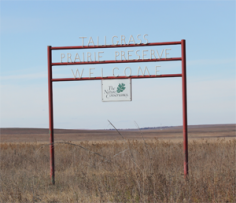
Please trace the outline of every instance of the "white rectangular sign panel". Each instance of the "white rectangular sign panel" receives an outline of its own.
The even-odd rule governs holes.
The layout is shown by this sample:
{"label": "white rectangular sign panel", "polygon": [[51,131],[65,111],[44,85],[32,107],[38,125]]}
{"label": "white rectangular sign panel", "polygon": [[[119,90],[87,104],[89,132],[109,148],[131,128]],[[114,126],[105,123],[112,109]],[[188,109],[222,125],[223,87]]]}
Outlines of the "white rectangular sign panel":
{"label": "white rectangular sign panel", "polygon": [[111,80],[101,80],[102,84],[102,100],[103,102],[118,101],[132,101],[132,90],[131,79],[113,79]]}

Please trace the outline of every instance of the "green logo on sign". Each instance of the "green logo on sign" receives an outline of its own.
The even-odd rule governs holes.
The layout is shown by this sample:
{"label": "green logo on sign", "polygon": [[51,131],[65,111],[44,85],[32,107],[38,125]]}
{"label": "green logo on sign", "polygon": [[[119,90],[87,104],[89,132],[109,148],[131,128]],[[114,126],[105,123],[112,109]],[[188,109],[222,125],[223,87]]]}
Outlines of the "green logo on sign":
{"label": "green logo on sign", "polygon": [[117,88],[117,93],[123,92],[125,89],[125,84],[124,83],[120,83]]}

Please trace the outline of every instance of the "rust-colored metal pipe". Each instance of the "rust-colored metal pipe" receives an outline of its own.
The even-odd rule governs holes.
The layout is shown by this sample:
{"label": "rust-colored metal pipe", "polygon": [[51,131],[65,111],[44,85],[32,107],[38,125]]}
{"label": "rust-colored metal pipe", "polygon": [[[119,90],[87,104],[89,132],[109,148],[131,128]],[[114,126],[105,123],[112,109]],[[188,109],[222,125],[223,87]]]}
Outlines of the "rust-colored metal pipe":
{"label": "rust-colored metal pipe", "polygon": [[74,78],[56,78],[52,79],[52,82],[69,81],[76,81],[80,80],[78,81],[87,80],[98,80],[115,79],[129,79],[127,78],[133,79],[137,79],[150,78],[154,78],[171,77],[182,77],[182,74],[168,74],[164,75],[152,75],[136,76],[137,75],[131,76],[119,76],[115,77],[117,76],[100,77],[90,77],[92,78],[88,77]]}
{"label": "rust-colored metal pipe", "polygon": [[182,65],[182,96],[183,114],[183,140],[184,158],[184,172],[185,178],[187,177],[188,173],[188,137],[187,120],[187,92],[186,75],[186,49],[185,40],[181,40],[181,47]]}
{"label": "rust-colored metal pipe", "polygon": [[48,91],[49,109],[49,126],[50,144],[50,173],[51,179],[53,186],[55,183],[55,177],[54,152],[54,135],[53,118],[53,89],[52,84],[53,86],[52,79],[52,74],[51,57],[51,46],[49,46],[47,47],[48,63]]}
{"label": "rust-colored metal pipe", "polygon": [[57,50],[74,49],[86,49],[103,48],[113,48],[126,47],[130,47],[147,46],[153,46],[170,45],[177,45],[182,43],[179,41],[175,41],[173,42],[163,42],[151,43],[143,44],[145,43],[137,44],[124,44],[110,45],[106,45],[84,46],[72,46],[56,47],[51,47],[51,50]]}
{"label": "rust-colored metal pipe", "polygon": [[177,58],[168,58],[164,59],[166,58],[156,59],[142,59],[136,60],[138,59],[132,60],[114,60],[98,61],[94,61],[78,62],[61,62],[51,63],[52,66],[69,65],[81,65],[98,64],[102,64],[119,63],[129,63],[146,62],[154,62],[163,61],[161,62],[168,61],[179,61],[183,58],[179,57],[175,57]]}
{"label": "rust-colored metal pipe", "polygon": [[[184,174],[186,179],[188,172],[188,140],[187,117],[187,94],[186,71],[186,51],[185,40],[181,40],[180,42],[165,42],[157,43],[137,44],[115,45],[110,45],[88,46],[78,46],[56,47],[47,46],[48,60],[48,87],[49,109],[49,123],[50,145],[50,162],[51,176],[52,184],[55,184],[55,178],[54,155],[54,137],[53,116],[53,82],[66,81],[71,81],[94,80],[119,79],[131,78],[134,79],[148,78],[169,77],[182,77],[182,84],[183,118],[183,137],[184,159]],[[182,74],[176,74],[156,75],[134,76],[120,76],[116,77],[112,76],[106,77],[94,77],[88,78],[90,77],[76,78],[58,78],[52,79],[52,66],[69,65],[79,65],[94,64],[117,63],[126,63],[145,62],[172,61],[176,61],[181,59],[182,63]],[[173,58],[161,59],[127,60],[119,60],[97,61],[84,62],[58,63],[52,63],[52,58],[51,54],[52,50],[77,49],[82,49],[105,48],[111,48],[145,46],[175,45],[181,44],[181,57]]]}

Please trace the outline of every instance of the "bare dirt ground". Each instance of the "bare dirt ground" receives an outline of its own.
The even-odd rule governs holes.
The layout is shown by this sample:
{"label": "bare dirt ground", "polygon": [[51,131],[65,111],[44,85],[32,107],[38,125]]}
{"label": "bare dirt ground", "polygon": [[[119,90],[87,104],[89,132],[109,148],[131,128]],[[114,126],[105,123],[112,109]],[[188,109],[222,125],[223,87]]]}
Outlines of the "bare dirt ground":
{"label": "bare dirt ground", "polygon": [[[123,137],[127,139],[143,139],[147,140],[154,139],[159,139],[175,141],[181,141],[183,136],[182,131],[182,126],[176,126],[178,127],[173,127],[161,129],[129,130],[119,130],[122,136],[116,131],[117,130],[82,130],[60,129],[54,129],[55,138],[55,142],[60,141],[70,141],[74,142],[81,141],[102,141],[119,140],[123,140]],[[219,138],[232,139],[236,138],[236,124],[220,124],[216,125],[198,125],[188,126],[188,136],[189,140],[203,140],[201,139],[215,140]],[[0,128],[1,131],[0,142],[49,142],[49,130],[41,128]]]}

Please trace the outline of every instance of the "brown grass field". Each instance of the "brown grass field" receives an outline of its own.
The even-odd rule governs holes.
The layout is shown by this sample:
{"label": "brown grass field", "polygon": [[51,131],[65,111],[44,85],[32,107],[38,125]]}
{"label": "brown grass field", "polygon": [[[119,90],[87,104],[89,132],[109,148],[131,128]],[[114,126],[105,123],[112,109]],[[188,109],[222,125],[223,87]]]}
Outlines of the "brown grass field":
{"label": "brown grass field", "polygon": [[189,176],[185,179],[183,173],[183,156],[182,133],[181,127],[176,127],[160,130],[156,129],[142,130],[119,130],[120,136],[116,131],[104,130],[55,130],[55,176],[56,184],[52,186],[50,178],[48,134],[48,129],[1,129],[0,196],[0,202],[98,202],[227,202],[236,202],[236,136],[235,132],[236,124],[223,125],[189,126]]}

